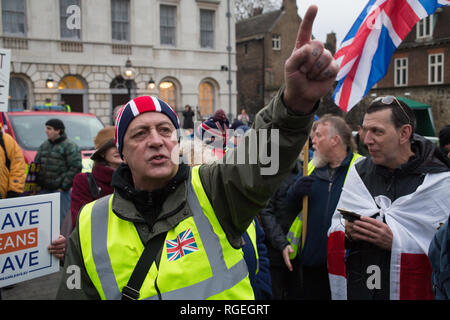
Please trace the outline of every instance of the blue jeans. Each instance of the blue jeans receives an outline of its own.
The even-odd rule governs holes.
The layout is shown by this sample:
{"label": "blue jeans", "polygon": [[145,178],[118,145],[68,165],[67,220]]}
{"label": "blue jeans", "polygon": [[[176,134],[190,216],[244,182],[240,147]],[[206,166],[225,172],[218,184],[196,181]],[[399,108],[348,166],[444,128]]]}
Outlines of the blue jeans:
{"label": "blue jeans", "polygon": [[[67,213],[70,209],[71,195],[71,189],[68,191],[63,191],[59,192],[60,195],[60,228],[62,224]],[[43,189],[39,191],[39,194],[45,194],[58,192],[59,191],[53,190],[47,190]]]}

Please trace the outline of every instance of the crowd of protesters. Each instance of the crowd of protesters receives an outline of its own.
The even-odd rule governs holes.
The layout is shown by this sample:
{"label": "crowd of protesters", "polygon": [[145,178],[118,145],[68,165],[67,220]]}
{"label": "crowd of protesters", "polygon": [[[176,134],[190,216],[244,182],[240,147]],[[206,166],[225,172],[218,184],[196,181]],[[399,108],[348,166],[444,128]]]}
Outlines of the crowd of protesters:
{"label": "crowd of protesters", "polygon": [[[67,289],[67,274],[63,274],[57,299],[300,299],[305,300],[354,299],[377,300],[400,299],[448,299],[450,291],[448,256],[450,200],[450,126],[445,126],[439,133],[439,147],[415,133],[416,121],[413,111],[404,103],[391,96],[376,98],[369,106],[360,125],[356,145],[349,126],[341,116],[329,115],[314,119],[320,98],[330,89],[337,71],[336,63],[320,41],[311,40],[310,30],[315,13],[313,8],[305,15],[294,51],[285,66],[285,84],[271,102],[251,120],[245,109],[231,122],[222,108],[197,126],[193,125],[194,112],[186,105],[183,127],[172,107],[156,97],[137,97],[122,107],[115,118],[115,125],[100,130],[95,139],[94,165],[91,173],[81,173],[80,149],[64,134],[64,123],[56,119],[49,120],[44,128],[48,138],[39,148],[35,161],[42,163],[38,182],[42,193],[59,192],[61,196],[61,222],[70,221],[72,231],[68,238],[60,237],[49,246],[49,252],[60,258],[65,267],[77,264],[81,269],[83,282],[80,290]],[[4,133],[0,152],[1,198],[21,196],[25,181],[25,162],[15,141]],[[249,163],[253,146],[273,149],[273,142],[258,135],[262,130],[279,131],[277,138],[278,170],[274,175],[260,174],[265,164],[256,156],[256,163]],[[245,163],[234,162],[241,152]],[[302,147],[309,138],[312,150]]]}

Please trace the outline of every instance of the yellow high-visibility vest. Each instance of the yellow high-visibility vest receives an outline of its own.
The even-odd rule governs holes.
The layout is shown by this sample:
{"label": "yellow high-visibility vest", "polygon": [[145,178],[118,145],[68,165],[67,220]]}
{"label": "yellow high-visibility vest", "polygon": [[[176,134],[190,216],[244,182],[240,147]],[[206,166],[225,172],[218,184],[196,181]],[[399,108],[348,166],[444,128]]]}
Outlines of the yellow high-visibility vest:
{"label": "yellow high-visibility vest", "polygon": [[[227,299],[255,299],[249,280],[247,267],[241,249],[234,249],[228,241],[203,188],[197,167],[192,168],[187,191],[187,202],[193,215],[181,221],[172,229],[168,231],[164,242],[158,267],[153,263],[141,288],[139,299]],[[128,281],[140,256],[144,250],[144,246],[133,223],[119,218],[112,210],[112,200],[114,196],[110,195],[88,204],[81,211],[79,219],[79,232],[82,255],[87,272],[102,299],[121,299],[121,291]]]}
{"label": "yellow high-visibility vest", "polygon": [[[302,217],[303,215],[301,211],[295,218],[286,236],[286,237],[292,248],[293,252],[289,254],[291,260],[297,256],[302,234],[302,228],[303,224]],[[362,157],[362,156],[357,153],[353,153],[353,156],[350,163],[346,174],[346,178],[351,167],[354,163],[356,159]],[[315,166],[313,164],[312,159],[308,164],[308,170],[307,174],[308,176],[315,170]]]}

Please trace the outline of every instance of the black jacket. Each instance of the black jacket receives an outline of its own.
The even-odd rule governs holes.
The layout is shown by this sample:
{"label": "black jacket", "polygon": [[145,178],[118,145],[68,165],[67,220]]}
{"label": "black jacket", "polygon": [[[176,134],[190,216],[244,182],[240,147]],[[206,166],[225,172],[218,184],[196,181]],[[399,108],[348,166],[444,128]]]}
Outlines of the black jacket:
{"label": "black jacket", "polygon": [[[446,172],[450,170],[450,160],[441,153],[433,143],[418,135],[414,135],[411,147],[414,154],[406,164],[400,166],[393,171],[379,165],[375,165],[370,157],[362,160],[355,165],[355,167],[366,187],[374,198],[380,195],[384,195],[393,201],[400,197],[413,193],[423,182],[426,174]],[[385,300],[389,299],[390,262],[391,252],[383,249],[364,241],[351,241],[346,243],[349,250],[347,261],[347,289],[348,299],[381,299]],[[377,289],[369,290],[366,284],[368,277],[372,275],[367,273],[367,268],[371,265],[376,265],[380,267],[381,273],[381,289]]]}
{"label": "black jacket", "polygon": [[293,182],[298,174],[300,169],[300,163],[299,161],[290,174],[284,180],[275,194],[271,197],[266,206],[260,213],[260,216],[263,228],[266,234],[266,243],[268,250],[268,255],[272,265],[284,265],[281,252],[289,243],[286,238],[287,233],[298,212],[292,209],[290,205],[286,201],[287,190]]}

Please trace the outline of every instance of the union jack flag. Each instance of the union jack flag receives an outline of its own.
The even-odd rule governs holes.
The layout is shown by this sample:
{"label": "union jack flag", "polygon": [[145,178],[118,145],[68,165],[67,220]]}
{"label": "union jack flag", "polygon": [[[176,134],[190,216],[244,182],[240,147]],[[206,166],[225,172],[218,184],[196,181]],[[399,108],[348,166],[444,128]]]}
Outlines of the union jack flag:
{"label": "union jack flag", "polygon": [[450,0],[370,0],[365,7],[342,42],[340,47],[334,56],[340,67],[337,77],[337,86],[333,96],[334,101],[343,111],[348,111],[364,97],[374,84],[385,76],[393,53],[413,27],[418,21],[435,12],[437,8],[445,6],[450,4]]}
{"label": "union jack flag", "polygon": [[188,254],[199,250],[191,229],[188,229],[177,235],[176,239],[172,240],[166,240],[166,245],[167,257],[168,261],[174,261]]}

